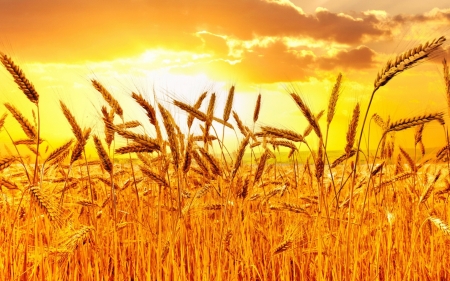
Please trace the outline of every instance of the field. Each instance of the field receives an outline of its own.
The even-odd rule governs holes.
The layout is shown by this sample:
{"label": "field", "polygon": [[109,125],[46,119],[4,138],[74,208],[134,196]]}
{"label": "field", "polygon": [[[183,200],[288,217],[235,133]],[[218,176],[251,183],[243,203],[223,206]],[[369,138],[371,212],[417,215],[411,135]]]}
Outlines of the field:
{"label": "field", "polygon": [[[397,75],[432,56],[446,40],[441,37],[403,53],[387,63],[376,78],[369,108],[360,108],[359,102],[351,111],[346,145],[338,154],[327,150],[328,134],[341,91],[341,73],[337,77],[327,109],[314,114],[299,94],[293,92],[290,96],[310,125],[302,132],[268,126],[256,126],[260,112],[261,94],[256,98],[252,124],[244,124],[233,108],[235,87],[230,88],[224,112],[215,112],[216,94],[207,92],[200,94],[195,105],[174,100],[173,104],[188,115],[187,131],[182,131],[170,112],[162,104],[150,103],[142,94],[132,93],[137,109],[146,112],[147,120],[124,120],[124,110],[101,81],[91,80],[92,84],[108,105],[101,108],[103,135],[96,135],[88,128],[82,128],[67,105],[61,101],[60,107],[73,133],[68,142],[53,150],[45,151],[40,128],[51,124],[40,124],[39,93],[9,55],[0,53],[0,61],[35,108],[32,120],[12,102],[5,104],[6,112],[0,120],[0,127],[9,122],[21,127],[28,139],[11,139],[14,150],[4,153],[0,161],[1,176],[0,221],[0,280],[450,280],[449,224],[448,196],[450,191],[448,134],[443,112],[434,112],[399,120],[385,120],[378,114],[368,116],[371,101],[377,91]],[[430,122],[442,127],[442,148],[435,153],[427,153],[422,138],[424,129]],[[383,131],[382,137],[376,146],[361,150],[361,142],[369,124]],[[395,144],[395,134],[404,130],[415,130],[415,150],[407,149]],[[226,147],[223,135],[225,128],[234,130],[239,141],[239,147]],[[443,64],[446,93],[450,106],[450,73],[445,59]],[[99,159],[86,159],[86,146],[95,146]],[[152,125],[152,131],[145,134],[139,128],[144,122]],[[307,135],[315,135],[318,146],[309,145]],[[194,135],[190,130],[199,125],[204,134]],[[127,141],[123,147],[114,145],[118,139]],[[320,118],[326,119],[326,126],[319,126]],[[308,154],[298,149],[308,147]],[[35,154],[24,152],[26,147]]]}

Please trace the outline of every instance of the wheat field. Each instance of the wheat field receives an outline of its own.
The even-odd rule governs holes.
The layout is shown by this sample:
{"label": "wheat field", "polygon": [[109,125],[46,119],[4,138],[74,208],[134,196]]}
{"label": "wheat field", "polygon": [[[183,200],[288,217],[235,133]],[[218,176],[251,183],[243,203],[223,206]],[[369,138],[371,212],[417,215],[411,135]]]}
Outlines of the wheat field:
{"label": "wheat field", "polygon": [[[21,91],[35,107],[33,120],[12,102],[6,103],[0,126],[7,122],[21,127],[27,139],[10,139],[14,149],[0,158],[1,179],[0,220],[0,280],[450,280],[450,231],[448,210],[450,153],[447,130],[443,112],[433,112],[398,120],[390,120],[377,114],[368,115],[373,96],[396,76],[432,56],[447,39],[440,37],[405,52],[388,62],[376,77],[368,108],[361,108],[359,103],[353,108],[346,136],[347,143],[339,157],[330,157],[326,146],[332,137],[328,134],[341,93],[341,73],[337,76],[327,109],[313,113],[300,94],[293,92],[290,97],[310,125],[302,132],[258,124],[262,95],[257,95],[252,124],[245,124],[233,109],[235,86],[230,88],[223,112],[216,112],[216,93],[201,93],[194,105],[173,99],[174,107],[188,115],[186,132],[162,103],[150,103],[143,94],[131,93],[137,109],[146,112],[146,120],[125,120],[124,109],[99,80],[92,80],[92,85],[108,105],[101,107],[103,134],[94,134],[92,128],[80,126],[69,107],[60,100],[60,107],[73,133],[64,144],[53,150],[44,149],[41,128],[52,124],[40,124],[40,101],[38,92],[10,56],[0,53],[1,62]],[[422,138],[424,129],[430,122],[442,127],[441,148],[437,153],[427,153]],[[361,141],[370,123],[384,132],[376,147],[362,151]],[[415,130],[415,150],[411,151],[395,143],[395,134],[404,130]],[[226,147],[222,131],[233,129],[240,142],[236,148]],[[450,74],[445,58],[442,64],[450,111]],[[98,156],[95,160],[86,157],[86,146],[94,146]],[[145,123],[152,126],[152,131],[145,133],[137,129]],[[308,144],[307,135],[316,135],[317,145]],[[307,157],[301,157],[300,146],[308,148]],[[288,155],[286,161],[280,161],[280,151]],[[203,134],[194,134],[194,127],[200,127]],[[326,126],[319,126],[320,118],[326,118]],[[22,147],[28,147],[31,157],[24,154]],[[115,146],[117,139],[126,145]],[[3,127],[1,133],[11,135]]]}

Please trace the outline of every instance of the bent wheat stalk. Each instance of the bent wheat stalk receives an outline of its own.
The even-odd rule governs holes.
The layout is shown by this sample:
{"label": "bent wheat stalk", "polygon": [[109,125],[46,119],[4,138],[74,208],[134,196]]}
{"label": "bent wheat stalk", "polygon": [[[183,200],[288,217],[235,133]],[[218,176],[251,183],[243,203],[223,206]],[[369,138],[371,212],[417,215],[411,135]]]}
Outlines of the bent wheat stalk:
{"label": "bent wheat stalk", "polygon": [[[371,95],[362,125],[358,141],[355,163],[353,170],[352,184],[351,185],[349,210],[347,234],[347,244],[350,240],[351,226],[350,221],[352,214],[352,207],[353,195],[356,177],[356,172],[359,160],[359,151],[366,121],[374,95],[379,88],[385,85],[395,76],[407,69],[416,65],[421,61],[427,58],[443,44],[447,40],[443,35],[441,37],[409,50],[397,56],[395,60],[389,60],[386,65],[377,76],[374,82],[374,88]],[[350,265],[346,264],[346,279],[350,280]],[[346,260],[348,264],[350,254],[350,249],[348,246],[346,254]]]}

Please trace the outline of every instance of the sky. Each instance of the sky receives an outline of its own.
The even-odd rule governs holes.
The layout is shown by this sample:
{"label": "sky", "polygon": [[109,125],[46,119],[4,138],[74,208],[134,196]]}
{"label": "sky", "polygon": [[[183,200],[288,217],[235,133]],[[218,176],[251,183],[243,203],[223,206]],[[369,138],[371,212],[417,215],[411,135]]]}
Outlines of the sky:
{"label": "sky", "polygon": [[[145,125],[141,130],[153,134],[152,128],[146,123],[144,114],[131,98],[131,92],[142,93],[152,104],[161,103],[171,111],[178,122],[185,124],[186,114],[172,106],[173,98],[192,104],[203,91],[217,94],[216,115],[221,117],[229,87],[236,85],[236,94],[233,108],[248,126],[258,131],[260,125],[273,126],[303,132],[308,123],[289,95],[293,91],[302,96],[315,114],[326,109],[332,88],[339,73],[343,75],[342,89],[335,116],[330,128],[329,150],[342,150],[346,142],[345,135],[354,106],[359,102],[365,113],[375,77],[387,61],[402,52],[440,36],[450,37],[450,2],[441,0],[417,1],[373,1],[339,0],[328,1],[248,0],[213,1],[207,0],[175,1],[149,1],[141,0],[123,1],[0,0],[0,51],[12,57],[40,93],[42,136],[52,148],[71,137],[70,128],[59,108],[59,100],[65,102],[83,127],[92,127],[95,134],[102,134],[100,107],[106,104],[90,83],[91,78],[99,80],[124,107],[125,121],[140,120]],[[450,50],[448,41],[429,59],[399,75],[376,93],[369,116],[375,112],[385,119],[395,120],[438,111],[448,112],[442,75],[442,58],[450,59]],[[9,74],[0,68],[0,103],[13,102],[31,121],[33,106],[17,88]],[[425,129],[425,147],[437,147],[444,143],[442,127],[431,122]],[[413,131],[398,133],[397,139],[404,147],[414,147]],[[252,120],[254,104],[259,93],[263,96],[260,117],[255,125]],[[5,125],[16,139],[23,138],[14,119],[10,115]],[[372,128],[369,140],[376,143],[382,132]],[[234,133],[227,131],[232,140],[236,139]],[[2,130],[0,139],[8,142]],[[313,146],[318,142],[312,136],[310,140]],[[6,112],[6,108],[0,107],[0,113]],[[322,119],[322,131],[327,128]]]}

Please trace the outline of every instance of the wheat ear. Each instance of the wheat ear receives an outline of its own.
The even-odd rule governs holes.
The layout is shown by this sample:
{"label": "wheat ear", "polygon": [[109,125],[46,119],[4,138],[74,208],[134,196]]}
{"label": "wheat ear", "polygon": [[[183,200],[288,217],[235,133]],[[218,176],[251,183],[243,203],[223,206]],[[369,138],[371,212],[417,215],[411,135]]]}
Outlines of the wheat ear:
{"label": "wheat ear", "polygon": [[31,102],[37,105],[39,101],[39,96],[33,85],[25,76],[21,69],[15,64],[11,58],[4,54],[0,52],[0,60],[9,73],[13,76],[15,82],[26,96]]}
{"label": "wheat ear", "polygon": [[259,94],[255,105],[253,117],[253,122],[256,123],[257,119],[258,121],[261,105],[261,94]]}
{"label": "wheat ear", "polygon": [[291,130],[274,128],[275,127],[263,126],[261,128],[264,134],[281,138],[283,138],[296,142],[304,142],[304,140],[303,136]]}
{"label": "wheat ear", "polygon": [[428,123],[429,122],[436,120],[437,121],[442,125],[446,124],[445,123],[442,112],[437,112],[439,113],[433,113],[415,117],[412,118],[402,119],[390,124],[385,132],[385,134],[386,134],[393,131],[399,131],[407,129],[416,126]]}
{"label": "wheat ear", "polygon": [[64,115],[68,121],[71,127],[74,134],[78,141],[82,140],[83,139],[83,135],[82,131],[80,127],[76,121],[74,116],[73,115],[67,107],[62,101],[60,101],[60,105]]}
{"label": "wheat ear", "polygon": [[230,116],[232,108],[233,101],[234,97],[235,87],[233,84],[230,89],[228,95],[225,107],[224,109],[223,118],[224,121],[227,122]]}
{"label": "wheat ear", "polygon": [[429,220],[445,234],[449,236],[450,236],[450,229],[449,225],[440,219],[436,217],[429,217]]}
{"label": "wheat ear", "polygon": [[112,162],[111,161],[109,157],[97,135],[94,135],[93,138],[95,146],[96,149],[100,159],[102,166],[108,173],[112,174],[113,168]]}
{"label": "wheat ear", "polygon": [[403,71],[416,65],[416,64],[424,59],[429,57],[433,51],[443,44],[446,39],[443,35],[441,38],[435,39],[430,42],[426,42],[424,45],[420,45],[403,53],[399,55],[393,60],[389,60],[386,65],[381,71],[378,75],[374,82],[374,91],[388,83],[393,77],[397,75]]}
{"label": "wheat ear", "polygon": [[23,116],[17,108],[10,104],[8,103],[4,103],[5,107],[10,111],[13,116],[18,122],[20,125],[22,129],[29,139],[36,140],[38,134],[35,127],[32,125],[30,121]]}
{"label": "wheat ear", "polygon": [[357,103],[353,111],[352,119],[349,125],[349,127],[347,133],[347,143],[345,149],[345,151],[348,155],[351,152],[355,141],[355,138],[358,124],[360,112],[360,108],[359,103]]}
{"label": "wheat ear", "polygon": [[92,81],[91,79],[92,84],[97,91],[101,94],[104,99],[119,116],[123,119],[123,110],[117,100],[113,98],[113,97],[107,89],[98,81],[93,79]]}
{"label": "wheat ear", "polygon": [[291,93],[291,96],[294,100],[309,123],[313,128],[313,129],[318,137],[322,139],[322,134],[319,126],[316,119],[309,108],[298,94],[294,93]]}
{"label": "wheat ear", "polygon": [[37,186],[31,186],[30,190],[32,197],[44,211],[47,215],[49,219],[59,227],[62,225],[61,210],[50,195],[45,192],[41,191],[43,190]]}
{"label": "wheat ear", "polygon": [[339,73],[334,86],[329,100],[327,114],[327,125],[329,125],[331,123],[334,116],[337,102],[338,98],[339,98],[342,75],[343,74]]}
{"label": "wheat ear", "polygon": [[167,133],[168,137],[169,144],[171,151],[172,156],[175,167],[177,170],[180,163],[180,157],[179,155],[180,147],[175,129],[173,119],[169,112],[160,104],[158,104],[159,110],[163,119],[163,123]]}

